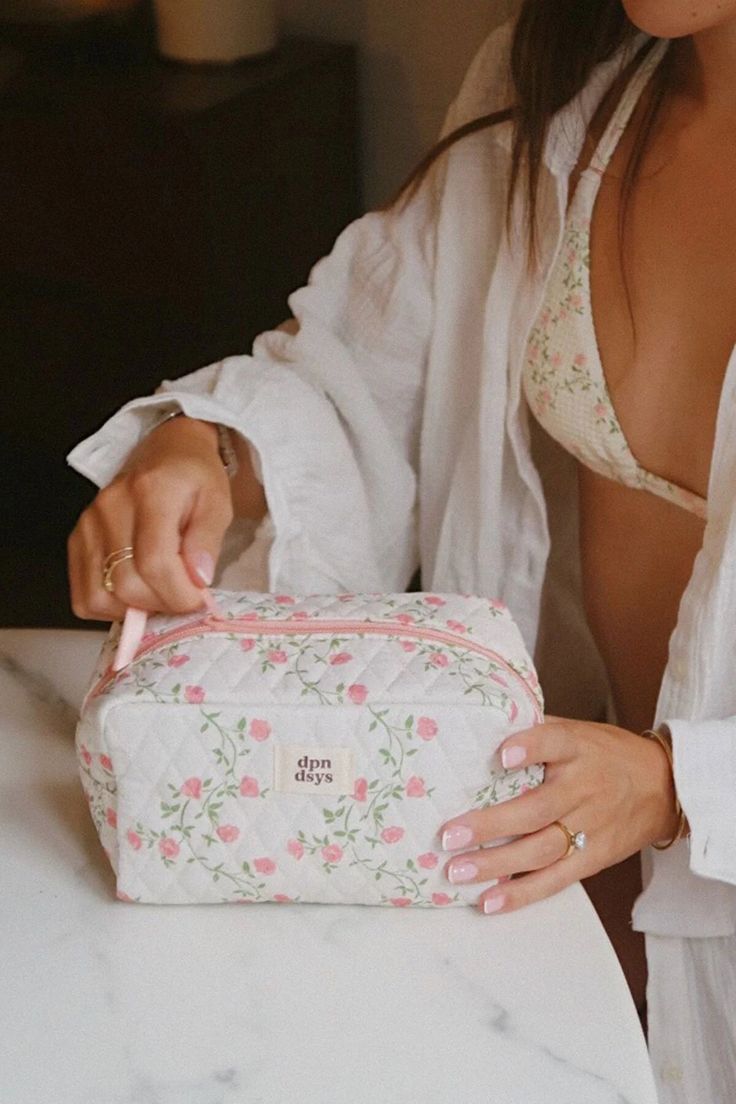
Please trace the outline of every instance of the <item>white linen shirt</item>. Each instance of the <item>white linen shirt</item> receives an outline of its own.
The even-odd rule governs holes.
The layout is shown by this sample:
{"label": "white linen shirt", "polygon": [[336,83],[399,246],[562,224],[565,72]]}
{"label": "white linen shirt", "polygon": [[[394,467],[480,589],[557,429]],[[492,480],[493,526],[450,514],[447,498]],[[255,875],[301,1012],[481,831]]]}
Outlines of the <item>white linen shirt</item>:
{"label": "white linen shirt", "polygon": [[[440,157],[409,204],[402,211],[369,212],[347,226],[288,302],[299,332],[276,329],[257,336],[250,355],[237,355],[162,385],[155,395],[133,400],[70,452],[68,463],[102,487],[113,478],[131,449],[168,408],[227,425],[244,435],[257,450],[269,512],[255,533],[247,523],[234,523],[225,541],[218,585],[299,593],[405,590],[420,563],[424,590],[496,595],[507,603],[536,659],[549,713],[598,720],[613,719],[609,684],[581,611],[575,461],[529,418],[520,382],[523,351],[561,236],[570,178],[590,120],[601,98],[628,58],[649,36],[642,33],[594,70],[584,90],[553,117],[545,146],[539,199],[541,271],[526,275],[520,196],[516,197],[511,242],[502,235],[511,141],[511,122],[466,137]],[[719,1104],[736,1096],[736,349],[723,383],[709,483],[707,525],[670,642],[654,723],[668,722],[673,738],[676,786],[693,836],[662,852],[649,848],[643,854],[645,888],[634,906],[633,926],[647,935],[649,1044],[661,1096],[668,1104]],[[440,133],[511,103],[508,55],[512,20],[490,34],[475,56]]]}

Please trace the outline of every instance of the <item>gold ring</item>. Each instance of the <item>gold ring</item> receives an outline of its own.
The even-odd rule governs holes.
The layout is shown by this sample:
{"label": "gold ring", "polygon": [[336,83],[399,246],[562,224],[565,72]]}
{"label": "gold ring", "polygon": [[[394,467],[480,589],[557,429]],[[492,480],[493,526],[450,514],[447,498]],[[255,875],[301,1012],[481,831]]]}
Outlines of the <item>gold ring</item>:
{"label": "gold ring", "polygon": [[134,558],[134,551],[131,545],[111,552],[105,559],[103,567],[103,586],[108,593],[114,593],[113,572],[116,566],[125,561]]}
{"label": "gold ring", "polygon": [[558,827],[565,835],[567,845],[567,849],[562,857],[566,858],[576,850],[582,850],[586,847],[587,839],[585,833],[581,831],[572,833],[561,821],[557,820],[551,825]]}

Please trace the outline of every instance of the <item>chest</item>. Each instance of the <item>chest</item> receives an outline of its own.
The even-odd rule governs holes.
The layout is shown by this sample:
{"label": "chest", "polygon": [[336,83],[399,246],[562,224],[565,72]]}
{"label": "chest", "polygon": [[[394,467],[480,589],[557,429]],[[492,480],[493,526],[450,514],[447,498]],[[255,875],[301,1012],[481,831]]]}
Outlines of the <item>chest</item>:
{"label": "chest", "polygon": [[[598,189],[590,218],[590,293],[595,335],[608,389],[623,432],[635,457],[647,469],[706,498],[719,399],[726,366],[736,339],[736,208],[733,202],[736,156],[713,157],[713,134],[689,131],[673,107],[644,157],[627,201],[622,238],[619,223],[623,213],[623,179],[647,96],[645,92],[615,149]],[[591,152],[585,148],[570,183],[570,195]]]}

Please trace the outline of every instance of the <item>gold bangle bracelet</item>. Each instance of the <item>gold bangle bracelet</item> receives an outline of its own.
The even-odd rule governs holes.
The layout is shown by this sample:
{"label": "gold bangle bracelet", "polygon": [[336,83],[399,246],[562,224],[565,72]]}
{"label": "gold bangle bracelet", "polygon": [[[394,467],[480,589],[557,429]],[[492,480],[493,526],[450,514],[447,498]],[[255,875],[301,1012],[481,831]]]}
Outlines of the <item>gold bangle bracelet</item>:
{"label": "gold bangle bracelet", "polygon": [[[678,824],[675,834],[669,841],[662,843],[651,842],[651,846],[658,850],[666,850],[686,835],[686,817],[675,791],[676,811],[678,815]],[[657,741],[664,750],[669,763],[674,785],[674,765],[672,749],[669,742],[662,732],[658,730],[648,729],[643,731],[640,735]]]}

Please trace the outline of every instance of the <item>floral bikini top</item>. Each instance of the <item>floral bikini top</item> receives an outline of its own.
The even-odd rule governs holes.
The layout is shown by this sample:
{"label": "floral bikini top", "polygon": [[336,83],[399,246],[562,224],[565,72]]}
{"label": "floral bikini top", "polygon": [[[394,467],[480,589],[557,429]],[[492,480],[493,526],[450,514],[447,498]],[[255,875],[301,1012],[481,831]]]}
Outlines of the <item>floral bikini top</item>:
{"label": "floral bikini top", "polygon": [[650,51],[630,82],[610,120],[587,169],[581,175],[566,218],[561,247],[548,276],[542,303],[527,341],[522,374],[523,389],[533,413],[545,430],[587,467],[622,484],[646,490],[670,500],[705,519],[708,500],[643,468],[636,460],[621,429],[607,387],[595,334],[590,291],[589,233],[592,212],[600,181],[643,87],[667,48],[668,40],[661,41]]}

